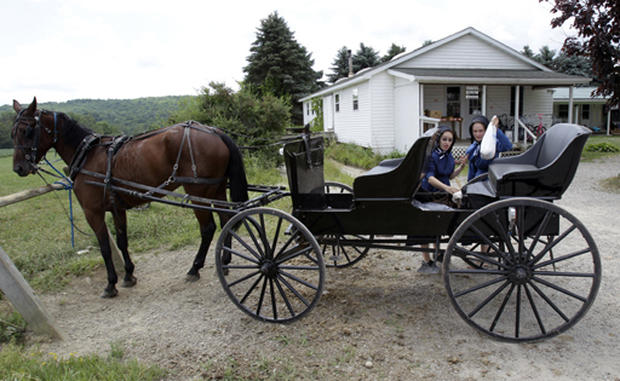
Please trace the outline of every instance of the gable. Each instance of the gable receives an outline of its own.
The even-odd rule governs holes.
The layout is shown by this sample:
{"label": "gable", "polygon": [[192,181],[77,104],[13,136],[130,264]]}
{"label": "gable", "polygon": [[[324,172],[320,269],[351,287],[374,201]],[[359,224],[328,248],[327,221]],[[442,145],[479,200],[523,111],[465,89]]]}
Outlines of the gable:
{"label": "gable", "polygon": [[490,44],[483,40],[471,34],[466,34],[460,37],[412,58],[396,66],[396,68],[445,68],[488,69],[519,70],[532,70],[537,68],[499,48]]}

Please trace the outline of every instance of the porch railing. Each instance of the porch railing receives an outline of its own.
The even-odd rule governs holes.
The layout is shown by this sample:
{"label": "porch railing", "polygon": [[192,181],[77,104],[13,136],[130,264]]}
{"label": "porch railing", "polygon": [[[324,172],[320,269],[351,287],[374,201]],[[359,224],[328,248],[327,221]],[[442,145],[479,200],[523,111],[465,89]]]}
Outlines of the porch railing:
{"label": "porch railing", "polygon": [[438,127],[440,120],[439,118],[435,118],[424,116],[420,116],[419,121],[419,136],[423,135],[425,131],[424,126],[424,124],[430,124],[434,127]]}
{"label": "porch railing", "polygon": [[537,139],[537,136],[533,133],[530,130],[522,121],[519,117],[516,117],[515,119],[517,123],[517,127],[515,132],[516,134],[516,140],[518,143],[519,139],[519,129],[522,129],[524,131],[523,136],[523,146],[527,146],[527,141],[528,135],[532,140],[532,144],[536,143]]}

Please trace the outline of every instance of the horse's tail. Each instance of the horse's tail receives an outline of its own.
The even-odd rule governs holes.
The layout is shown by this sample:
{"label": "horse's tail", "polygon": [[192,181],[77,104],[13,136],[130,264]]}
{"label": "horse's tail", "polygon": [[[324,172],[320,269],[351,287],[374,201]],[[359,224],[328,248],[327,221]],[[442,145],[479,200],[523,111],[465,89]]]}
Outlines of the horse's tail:
{"label": "horse's tail", "polygon": [[230,183],[230,192],[232,201],[239,202],[247,201],[249,199],[248,192],[248,185],[245,171],[241,152],[236,144],[232,140],[230,137],[223,133],[219,133],[218,135],[226,145],[229,151],[229,161],[226,173]]}

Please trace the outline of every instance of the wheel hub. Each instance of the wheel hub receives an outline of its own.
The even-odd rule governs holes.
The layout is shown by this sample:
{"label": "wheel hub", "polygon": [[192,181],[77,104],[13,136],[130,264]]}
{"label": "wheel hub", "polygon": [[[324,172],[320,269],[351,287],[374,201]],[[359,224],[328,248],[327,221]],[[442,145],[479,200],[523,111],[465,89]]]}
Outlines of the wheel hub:
{"label": "wheel hub", "polygon": [[270,260],[265,260],[262,264],[260,268],[261,273],[265,275],[266,277],[271,278],[275,278],[277,275],[277,271],[278,269],[277,264]]}
{"label": "wheel hub", "polygon": [[509,276],[510,280],[514,283],[519,284],[524,284],[528,282],[532,278],[532,274],[531,270],[527,267],[522,265],[518,265],[513,268]]}

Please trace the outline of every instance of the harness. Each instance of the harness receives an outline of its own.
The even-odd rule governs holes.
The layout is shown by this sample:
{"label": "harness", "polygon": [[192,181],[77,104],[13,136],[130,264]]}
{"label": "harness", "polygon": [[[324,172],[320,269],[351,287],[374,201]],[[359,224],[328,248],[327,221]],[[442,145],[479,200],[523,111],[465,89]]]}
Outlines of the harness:
{"label": "harness", "polygon": [[[24,151],[24,157],[32,166],[36,168],[39,142],[40,142],[41,131],[40,116],[49,112],[42,110],[43,111],[36,110],[33,117],[27,117],[22,114],[28,109],[23,109],[19,111],[11,132],[11,138],[13,139],[16,135],[18,126],[23,122],[27,123],[26,135],[34,134],[33,144],[29,147],[24,145],[19,145],[15,144],[15,148]],[[57,112],[52,112],[54,121],[53,126],[53,132],[51,129],[45,128],[44,129],[48,135],[53,135],[52,145],[58,141]],[[30,125],[34,121],[34,127]]]}
{"label": "harness", "polygon": [[[142,140],[162,133],[175,126],[171,126],[166,128],[133,137],[123,136],[125,135],[115,137],[110,141],[102,143],[102,136],[94,134],[85,137],[78,148],[71,162],[70,171],[72,181],[80,173],[103,180],[104,194],[104,200],[109,193],[111,206],[116,209],[116,193],[112,188],[112,183],[117,183],[122,184],[126,181],[113,177],[113,169],[115,157],[125,143],[134,140]],[[183,124],[183,135],[172,171],[170,175],[163,183],[156,187],[148,187],[146,195],[150,196],[164,188],[174,184],[191,184],[214,185],[218,184],[225,180],[225,177],[217,178],[206,178],[198,176],[196,163],[193,151],[190,132],[192,129],[218,135],[215,128],[202,126],[192,121],[188,121]],[[105,174],[82,169],[87,153],[93,147],[98,145],[107,146],[106,153],[106,170]],[[176,176],[184,147],[187,143],[190,158],[193,177]]]}

